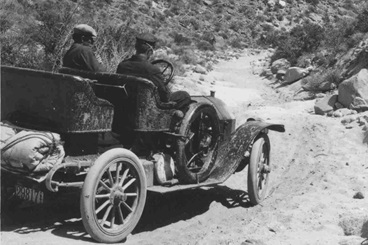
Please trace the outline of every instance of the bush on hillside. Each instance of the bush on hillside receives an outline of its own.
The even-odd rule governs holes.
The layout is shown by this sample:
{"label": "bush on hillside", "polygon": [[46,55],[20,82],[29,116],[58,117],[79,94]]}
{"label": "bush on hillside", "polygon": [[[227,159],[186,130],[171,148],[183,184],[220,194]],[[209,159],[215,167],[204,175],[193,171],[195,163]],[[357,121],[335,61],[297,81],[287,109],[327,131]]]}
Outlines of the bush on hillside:
{"label": "bush on hillside", "polygon": [[343,80],[338,70],[330,69],[329,70],[325,70],[318,72],[312,74],[304,78],[303,77],[303,81],[304,85],[308,87],[308,90],[313,91],[320,91],[322,86],[326,86],[323,84],[335,84],[337,87]]}
{"label": "bush on hillside", "polygon": [[183,45],[190,45],[191,43],[190,37],[189,39],[185,34],[184,34],[176,32],[174,32],[173,35],[174,41],[176,44]]}
{"label": "bush on hillside", "polygon": [[318,5],[320,1],[318,0],[306,0],[306,2],[311,4],[314,5]]}
{"label": "bush on hillside", "polygon": [[363,11],[358,15],[357,19],[356,30],[360,32],[368,32],[368,7],[367,5]]}
{"label": "bush on hillside", "polygon": [[320,26],[316,24],[310,23],[304,23],[303,25],[299,25],[295,27],[288,33],[283,33],[276,31],[265,37],[263,41],[278,48],[275,53],[271,58],[272,61],[282,58],[288,59],[292,66],[296,64],[299,57],[305,53],[310,53],[316,51],[324,38],[324,29]]}
{"label": "bush on hillside", "polygon": [[200,40],[202,41],[199,41],[196,45],[198,49],[203,51],[212,50],[212,51],[214,50],[214,46],[208,42],[204,40]]}

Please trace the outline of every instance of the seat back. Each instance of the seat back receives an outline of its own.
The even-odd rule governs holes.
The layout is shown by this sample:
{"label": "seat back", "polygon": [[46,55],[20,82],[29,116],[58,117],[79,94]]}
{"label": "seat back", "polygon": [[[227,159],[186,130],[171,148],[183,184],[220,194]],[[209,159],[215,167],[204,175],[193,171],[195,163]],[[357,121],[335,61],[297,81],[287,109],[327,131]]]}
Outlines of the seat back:
{"label": "seat back", "polygon": [[93,88],[97,96],[107,100],[113,104],[115,109],[113,127],[113,131],[122,135],[128,131],[141,131],[146,132],[169,131],[171,120],[174,109],[172,103],[165,103],[161,102],[157,91],[157,87],[150,81],[144,78],[129,75],[106,73],[97,73],[82,71],[64,67],[59,70],[60,73],[76,75],[93,80]]}
{"label": "seat back", "polygon": [[14,124],[19,126],[37,130],[50,131],[60,133],[90,133],[110,131],[113,117],[113,105],[107,101],[96,97],[88,81],[77,77],[36,70],[2,66],[1,69],[1,120],[7,120]]}

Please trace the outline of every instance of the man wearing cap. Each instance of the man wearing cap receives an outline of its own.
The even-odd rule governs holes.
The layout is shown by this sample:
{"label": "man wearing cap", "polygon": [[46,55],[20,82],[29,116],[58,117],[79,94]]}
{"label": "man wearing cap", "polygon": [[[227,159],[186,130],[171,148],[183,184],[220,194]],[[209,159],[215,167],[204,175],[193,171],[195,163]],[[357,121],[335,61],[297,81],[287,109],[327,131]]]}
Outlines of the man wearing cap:
{"label": "man wearing cap", "polygon": [[75,69],[94,72],[102,72],[106,70],[103,67],[97,60],[92,50],[93,45],[97,36],[96,32],[91,26],[84,24],[79,24],[74,27],[73,32],[73,38],[74,42],[63,58],[63,66]]}
{"label": "man wearing cap", "polygon": [[124,60],[120,62],[117,69],[117,73],[131,75],[139,76],[148,79],[154,83],[158,87],[158,91],[161,101],[166,102],[171,101],[176,102],[176,109],[182,109],[187,106],[190,102],[190,96],[187,92],[183,91],[177,91],[172,94],[168,87],[164,83],[164,78],[159,68],[153,65],[149,62],[149,58],[152,56],[157,39],[154,35],[148,33],[144,33],[136,36],[136,42],[135,46],[136,52],[131,58]]}

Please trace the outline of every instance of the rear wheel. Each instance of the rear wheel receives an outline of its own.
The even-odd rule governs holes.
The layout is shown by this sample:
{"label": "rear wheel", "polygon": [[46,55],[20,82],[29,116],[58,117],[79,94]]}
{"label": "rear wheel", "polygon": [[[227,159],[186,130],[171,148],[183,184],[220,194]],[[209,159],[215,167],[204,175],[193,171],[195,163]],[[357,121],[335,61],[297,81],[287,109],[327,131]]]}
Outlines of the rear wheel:
{"label": "rear wheel", "polygon": [[137,156],[133,153],[125,149],[113,149],[106,152],[99,157],[91,168],[87,175],[82,189],[80,206],[82,219],[85,228],[92,238],[100,242],[111,243],[121,241],[130,234],[137,224],[142,214],[145,204],[147,188],[146,179],[144,169]]}
{"label": "rear wheel", "polygon": [[270,167],[270,143],[267,134],[261,132],[256,138],[253,144],[251,152],[248,170],[248,191],[249,197],[251,204],[256,205],[262,202],[266,196],[266,193],[269,179]]}
{"label": "rear wheel", "polygon": [[180,180],[186,183],[196,183],[204,181],[208,177],[212,170],[217,154],[217,150],[219,139],[219,120],[215,109],[208,105],[206,105],[195,109],[193,113],[187,113],[188,118],[184,118],[179,131],[179,134],[187,136],[185,140],[178,140],[178,144],[176,164],[178,169],[178,173]]}

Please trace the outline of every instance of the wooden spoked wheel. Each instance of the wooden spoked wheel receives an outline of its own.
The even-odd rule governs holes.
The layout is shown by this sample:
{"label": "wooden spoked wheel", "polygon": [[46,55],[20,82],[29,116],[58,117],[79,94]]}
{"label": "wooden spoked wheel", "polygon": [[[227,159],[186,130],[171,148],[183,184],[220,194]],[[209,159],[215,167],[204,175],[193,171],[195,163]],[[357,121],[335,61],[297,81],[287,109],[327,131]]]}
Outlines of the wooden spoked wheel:
{"label": "wooden spoked wheel", "polygon": [[81,194],[81,213],[84,226],[87,231],[96,241],[109,243],[122,241],[134,228],[137,224],[142,214],[145,205],[147,186],[145,173],[142,165],[135,154],[125,149],[120,148],[110,150],[101,155],[97,160],[88,173]]}

